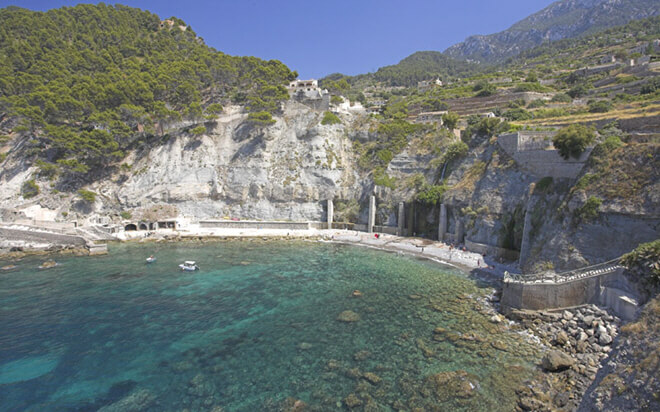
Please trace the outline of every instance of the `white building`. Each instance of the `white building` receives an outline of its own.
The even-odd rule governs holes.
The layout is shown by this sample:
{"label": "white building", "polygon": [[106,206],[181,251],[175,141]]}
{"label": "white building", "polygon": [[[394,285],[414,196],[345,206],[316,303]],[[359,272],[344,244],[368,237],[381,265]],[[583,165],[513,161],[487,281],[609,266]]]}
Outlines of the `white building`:
{"label": "white building", "polygon": [[292,95],[309,99],[319,99],[323,98],[323,96],[328,94],[328,89],[320,89],[318,85],[318,80],[311,79],[309,80],[296,80],[289,83],[288,90],[291,95]]}
{"label": "white building", "polygon": [[424,92],[431,89],[436,87],[440,87],[443,85],[442,81],[438,78],[434,80],[427,80],[418,82],[418,86],[417,86],[419,91]]}

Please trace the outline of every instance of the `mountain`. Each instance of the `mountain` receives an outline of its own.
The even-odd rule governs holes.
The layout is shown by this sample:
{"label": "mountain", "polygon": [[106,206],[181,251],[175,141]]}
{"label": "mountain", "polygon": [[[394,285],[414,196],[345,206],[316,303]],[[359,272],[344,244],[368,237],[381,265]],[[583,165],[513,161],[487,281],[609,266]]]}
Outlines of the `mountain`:
{"label": "mountain", "polygon": [[448,77],[467,76],[476,72],[474,65],[447,56],[437,51],[419,51],[401,60],[398,64],[381,67],[374,73],[365,76],[386,84],[393,86],[415,86],[418,81],[426,80],[437,77],[443,78]]}
{"label": "mountain", "polygon": [[599,31],[611,27],[621,25],[633,20],[651,17],[660,14],[660,3],[656,0],[560,0],[540,11],[516,23],[507,30],[489,35],[477,35],[469,37],[463,42],[450,47],[443,53],[457,59],[465,59],[487,63],[499,62],[507,58],[546,42],[575,37]]}

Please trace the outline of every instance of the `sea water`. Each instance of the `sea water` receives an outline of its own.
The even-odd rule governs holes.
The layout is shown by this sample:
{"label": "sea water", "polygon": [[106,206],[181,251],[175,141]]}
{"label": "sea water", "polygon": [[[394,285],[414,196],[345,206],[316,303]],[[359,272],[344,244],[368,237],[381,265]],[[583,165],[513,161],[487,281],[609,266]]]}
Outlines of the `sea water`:
{"label": "sea water", "polygon": [[[58,257],[56,268],[38,270],[43,258],[32,257],[0,263],[17,265],[16,269],[0,272],[0,404],[3,411],[183,410],[248,411],[286,410],[306,405],[307,410],[344,410],[348,405],[367,410],[414,409],[508,411],[515,407],[515,390],[529,378],[538,359],[537,348],[520,335],[490,320],[482,298],[493,290],[471,278],[467,272],[407,256],[353,246],[301,241],[243,241],[130,244],[110,245],[109,255],[98,257]],[[177,266],[185,260],[195,260],[202,270],[182,273]],[[357,321],[341,322],[337,316],[348,310]],[[153,254],[158,261],[148,265],[144,259]]]}

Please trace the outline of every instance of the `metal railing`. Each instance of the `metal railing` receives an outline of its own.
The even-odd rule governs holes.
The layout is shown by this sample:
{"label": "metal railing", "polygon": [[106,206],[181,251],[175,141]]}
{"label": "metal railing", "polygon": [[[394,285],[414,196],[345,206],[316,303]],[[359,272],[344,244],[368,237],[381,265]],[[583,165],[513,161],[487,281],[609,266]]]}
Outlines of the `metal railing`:
{"label": "metal railing", "polygon": [[530,283],[562,283],[582,279],[604,275],[614,272],[623,268],[620,264],[620,257],[613,260],[581,268],[559,273],[549,272],[543,272],[532,274],[513,274],[506,271],[504,274],[504,282]]}

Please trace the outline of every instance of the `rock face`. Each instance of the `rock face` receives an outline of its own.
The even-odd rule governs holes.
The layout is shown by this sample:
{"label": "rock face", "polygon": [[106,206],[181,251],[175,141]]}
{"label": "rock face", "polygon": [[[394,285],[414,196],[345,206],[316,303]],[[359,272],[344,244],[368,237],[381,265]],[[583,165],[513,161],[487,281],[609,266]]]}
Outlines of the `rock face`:
{"label": "rock face", "polygon": [[492,35],[478,35],[469,37],[463,42],[450,47],[444,53],[454,58],[475,60],[485,62],[499,61],[518,54],[522,51],[539,45],[544,42],[576,37],[582,34],[598,31],[600,29],[624,24],[630,21],[654,16],[660,13],[660,7],[655,0],[560,0],[540,11],[516,23],[507,30]]}
{"label": "rock face", "polygon": [[253,126],[245,121],[246,115],[235,110],[224,116],[205,134],[200,137],[181,135],[137,158],[133,168],[143,172],[131,175],[120,187],[106,183],[100,188],[101,192],[116,196],[122,206],[129,208],[152,203],[168,203],[176,205],[180,212],[202,218],[232,216],[244,218],[300,220],[320,220],[323,214],[323,201],[329,198],[345,196],[348,190],[355,189],[356,175],[352,167],[350,144],[343,125],[325,126],[320,125],[321,114],[292,101],[286,104],[283,116],[273,125],[268,127]]}

